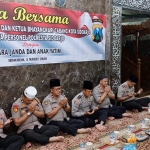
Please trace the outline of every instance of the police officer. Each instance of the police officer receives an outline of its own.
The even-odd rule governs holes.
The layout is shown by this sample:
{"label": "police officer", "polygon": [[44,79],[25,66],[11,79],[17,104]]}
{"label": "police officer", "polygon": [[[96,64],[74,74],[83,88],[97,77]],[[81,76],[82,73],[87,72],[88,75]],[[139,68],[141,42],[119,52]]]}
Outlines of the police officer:
{"label": "police officer", "polygon": [[108,77],[105,75],[101,75],[99,78],[99,83],[93,90],[93,95],[95,99],[95,101],[97,105],[100,108],[108,111],[108,117],[109,115],[108,119],[112,120],[116,118],[128,117],[132,117],[132,114],[128,113],[126,113],[126,111],[125,107],[121,106],[112,106],[111,102],[110,104],[110,99],[115,99],[115,96],[112,91],[110,87],[109,85],[108,87]]}
{"label": "police officer", "polygon": [[12,122],[11,118],[9,119],[7,119],[5,114],[3,110],[4,109],[0,109],[0,149],[11,150],[20,150],[22,146],[24,143],[24,138],[22,136],[16,135],[7,136],[7,135],[3,133],[3,128],[7,125]]}
{"label": "police officer", "polygon": [[141,94],[143,90],[141,88],[136,94],[135,89],[134,87],[138,81],[138,78],[136,76],[132,75],[131,74],[128,78],[128,80],[119,86],[117,96],[118,99],[127,110],[138,110],[140,112],[144,109],[148,110],[148,106],[150,102],[150,98],[146,97],[147,98],[141,98],[137,100],[135,100],[135,96]]}
{"label": "police officer", "polygon": [[93,87],[93,83],[90,81],[84,81],[83,84],[83,88],[82,92],[81,92],[74,97],[72,101],[72,110],[71,112],[73,117],[81,120],[84,121],[85,125],[85,127],[94,127],[94,126],[100,131],[106,130],[105,129],[104,123],[105,123],[107,118],[107,114],[108,114],[106,110],[98,110],[98,107],[95,106],[94,99],[92,95],[91,97]]}
{"label": "police officer", "polygon": [[13,119],[16,126],[19,126],[17,133],[23,136],[27,142],[30,142],[39,143],[43,145],[54,141],[63,141],[64,139],[64,137],[60,136],[55,136],[58,134],[59,130],[60,129],[56,126],[55,126],[42,125],[38,120],[38,116],[40,118],[44,118],[44,112],[40,102],[36,97],[37,91],[34,86],[30,86],[25,89],[23,94],[22,95],[18,100],[13,103],[12,108],[11,110]]}
{"label": "police officer", "polygon": [[70,119],[72,118],[67,117],[67,113],[71,112],[70,111],[70,107],[65,96],[61,95],[61,91],[60,80],[58,79],[51,79],[50,82],[50,94],[43,100],[42,105],[46,114],[47,118],[47,124],[50,125],[55,125],[59,127],[62,132],[70,134],[74,136],[78,133],[86,133],[91,132],[91,129],[89,128],[83,128],[84,126],[84,122],[80,120],[74,119]]}

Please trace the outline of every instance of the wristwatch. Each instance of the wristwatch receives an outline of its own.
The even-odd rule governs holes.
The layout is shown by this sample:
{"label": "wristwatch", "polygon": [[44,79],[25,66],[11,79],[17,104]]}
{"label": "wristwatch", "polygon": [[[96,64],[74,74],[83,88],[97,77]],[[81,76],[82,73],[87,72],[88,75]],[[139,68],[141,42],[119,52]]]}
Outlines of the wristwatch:
{"label": "wristwatch", "polygon": [[27,115],[30,116],[31,114],[31,112],[27,112]]}

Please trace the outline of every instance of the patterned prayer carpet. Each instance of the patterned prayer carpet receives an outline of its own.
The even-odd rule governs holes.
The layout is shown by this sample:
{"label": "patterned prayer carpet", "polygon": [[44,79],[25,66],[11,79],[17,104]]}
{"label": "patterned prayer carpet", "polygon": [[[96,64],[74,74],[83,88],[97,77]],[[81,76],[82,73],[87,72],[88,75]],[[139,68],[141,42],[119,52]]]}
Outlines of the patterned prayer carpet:
{"label": "patterned prayer carpet", "polygon": [[[92,133],[90,134],[79,134],[75,136],[67,135],[63,135],[65,136],[65,140],[62,142],[56,142],[50,143],[44,146],[42,146],[39,144],[31,144],[33,145],[29,148],[24,148],[23,146],[22,150],[62,150],[79,150],[79,144],[82,142],[89,142],[89,141],[93,143],[94,150],[98,148],[101,150],[103,150],[108,149],[109,145],[107,144],[109,141],[109,132],[117,130],[120,131],[121,134],[124,134],[125,130],[128,125],[134,124],[135,126],[134,132],[135,131],[139,131],[137,130],[141,129],[141,120],[144,118],[150,118],[150,113],[149,115],[147,111],[145,111],[138,113],[139,112],[135,113],[131,112],[133,114],[133,118],[130,118],[124,117],[121,119],[117,119],[112,121],[108,120],[105,126],[106,126],[106,131],[101,132],[99,131],[94,127],[92,129]],[[150,150],[150,139],[147,140],[142,142],[137,142],[137,149],[140,150]]]}

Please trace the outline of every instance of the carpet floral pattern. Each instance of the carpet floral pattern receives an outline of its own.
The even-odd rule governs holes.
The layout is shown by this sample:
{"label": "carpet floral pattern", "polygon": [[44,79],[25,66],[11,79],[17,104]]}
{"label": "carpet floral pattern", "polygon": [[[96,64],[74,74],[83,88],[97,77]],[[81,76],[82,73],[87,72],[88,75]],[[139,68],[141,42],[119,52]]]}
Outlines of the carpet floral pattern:
{"label": "carpet floral pattern", "polygon": [[[137,131],[140,127],[140,123],[143,118],[150,118],[150,113],[149,115],[147,111],[142,111],[144,112],[136,113],[132,113],[134,117],[130,118],[125,117],[121,119],[117,119],[112,121],[108,120],[105,126],[106,126],[106,131],[101,132],[96,129],[94,126],[92,129],[92,133],[90,134],[79,134],[75,136],[67,135],[63,135],[65,136],[65,140],[62,142],[58,142],[50,143],[46,145],[42,146],[39,144],[32,144],[32,145],[28,150],[66,150],[78,150],[79,148],[79,144],[82,142],[91,142],[95,145],[99,147],[99,145],[105,145],[105,143],[107,143],[109,139],[104,137],[108,137],[109,133],[110,132],[116,130],[120,130],[118,131],[125,129],[128,125],[135,124],[135,125],[138,124],[137,129]],[[143,142],[137,143],[137,148],[140,150],[146,150],[150,149],[150,139]],[[27,148],[23,147],[22,150],[27,150]]]}

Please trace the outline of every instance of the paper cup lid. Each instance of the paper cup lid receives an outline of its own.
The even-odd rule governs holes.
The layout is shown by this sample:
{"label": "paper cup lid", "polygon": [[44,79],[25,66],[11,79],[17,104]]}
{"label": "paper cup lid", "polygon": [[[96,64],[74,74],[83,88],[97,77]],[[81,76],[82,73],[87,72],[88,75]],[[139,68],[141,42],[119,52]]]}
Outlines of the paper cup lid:
{"label": "paper cup lid", "polygon": [[135,127],[135,125],[130,125],[130,127]]}
{"label": "paper cup lid", "polygon": [[88,142],[87,141],[86,145],[92,145],[94,143]]}
{"label": "paper cup lid", "polygon": [[118,131],[114,131],[114,133],[119,134],[117,133],[121,133]]}

